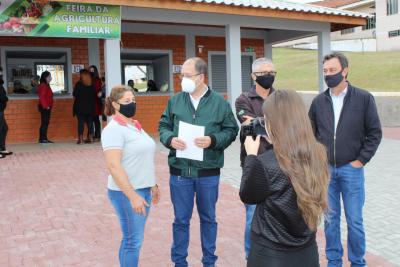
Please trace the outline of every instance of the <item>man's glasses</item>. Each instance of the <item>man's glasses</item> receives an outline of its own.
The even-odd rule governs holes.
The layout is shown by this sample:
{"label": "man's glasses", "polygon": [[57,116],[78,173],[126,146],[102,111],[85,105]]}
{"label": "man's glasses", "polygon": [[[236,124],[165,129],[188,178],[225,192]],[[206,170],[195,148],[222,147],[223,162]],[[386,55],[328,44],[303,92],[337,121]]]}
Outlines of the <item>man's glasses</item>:
{"label": "man's glasses", "polygon": [[196,73],[198,74],[191,74],[193,75],[187,74],[180,74],[180,79],[182,80],[184,78],[191,78],[202,74],[200,73]]}

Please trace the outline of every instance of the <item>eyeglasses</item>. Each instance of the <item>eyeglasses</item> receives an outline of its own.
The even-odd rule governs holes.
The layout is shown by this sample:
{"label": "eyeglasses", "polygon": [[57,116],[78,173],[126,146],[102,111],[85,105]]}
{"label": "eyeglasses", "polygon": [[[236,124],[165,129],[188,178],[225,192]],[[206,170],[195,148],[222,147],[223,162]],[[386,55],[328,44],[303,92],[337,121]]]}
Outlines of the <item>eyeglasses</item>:
{"label": "eyeglasses", "polygon": [[180,74],[180,79],[182,80],[184,78],[191,78],[202,74],[200,73],[196,73],[198,74],[189,75],[191,74]]}
{"label": "eyeglasses", "polygon": [[268,75],[274,76],[278,73],[275,71],[266,71],[264,72],[253,72],[253,74],[257,76],[261,76]]}

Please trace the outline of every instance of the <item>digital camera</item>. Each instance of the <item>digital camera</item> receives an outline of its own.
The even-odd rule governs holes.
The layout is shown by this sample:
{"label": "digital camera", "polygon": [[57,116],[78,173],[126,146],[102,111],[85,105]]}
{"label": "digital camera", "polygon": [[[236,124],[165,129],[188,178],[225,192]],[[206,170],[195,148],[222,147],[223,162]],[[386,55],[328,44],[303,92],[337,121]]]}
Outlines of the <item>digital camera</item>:
{"label": "digital camera", "polygon": [[263,136],[267,136],[267,134],[265,128],[265,122],[264,118],[260,117],[257,118],[253,119],[252,119],[248,125],[243,125],[241,131],[241,137],[244,138],[248,136],[257,137],[258,135]]}

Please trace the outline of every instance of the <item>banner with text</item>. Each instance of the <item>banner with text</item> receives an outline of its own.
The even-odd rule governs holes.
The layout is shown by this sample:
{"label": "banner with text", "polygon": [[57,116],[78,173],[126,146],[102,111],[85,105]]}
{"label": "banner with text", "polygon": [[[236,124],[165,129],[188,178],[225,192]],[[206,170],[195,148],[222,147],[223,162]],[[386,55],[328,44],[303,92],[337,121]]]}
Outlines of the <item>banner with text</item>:
{"label": "banner with text", "polygon": [[32,0],[2,0],[0,3],[0,35],[17,36],[56,37],[87,38],[119,39],[121,34],[121,10],[120,6],[74,3],[57,2],[40,0],[36,1]]}

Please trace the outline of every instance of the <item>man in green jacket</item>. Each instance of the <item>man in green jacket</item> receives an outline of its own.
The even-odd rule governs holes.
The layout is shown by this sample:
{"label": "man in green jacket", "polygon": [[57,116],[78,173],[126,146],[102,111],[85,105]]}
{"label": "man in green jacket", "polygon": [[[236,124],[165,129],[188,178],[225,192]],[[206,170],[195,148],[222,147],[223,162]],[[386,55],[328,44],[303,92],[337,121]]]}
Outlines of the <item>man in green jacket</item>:
{"label": "man in green jacket", "polygon": [[[173,240],[171,252],[171,258],[176,267],[189,266],[186,260],[188,253],[190,220],[192,215],[195,197],[200,219],[203,257],[202,262],[204,266],[214,266],[217,259],[215,253],[216,247],[217,225],[215,212],[218,193],[220,171],[224,163],[224,151],[236,138],[239,128],[229,103],[219,94],[211,90],[205,83],[207,64],[201,58],[190,58],[183,64],[181,74],[183,92],[179,93],[170,99],[167,107],[161,117],[159,128],[160,140],[170,150],[168,162],[170,167],[170,189],[172,202],[174,207]],[[176,157],[176,150],[186,150],[186,143],[178,137],[179,122],[183,122],[205,127],[205,136],[194,139],[195,145],[203,149],[203,160],[199,161]]]}

